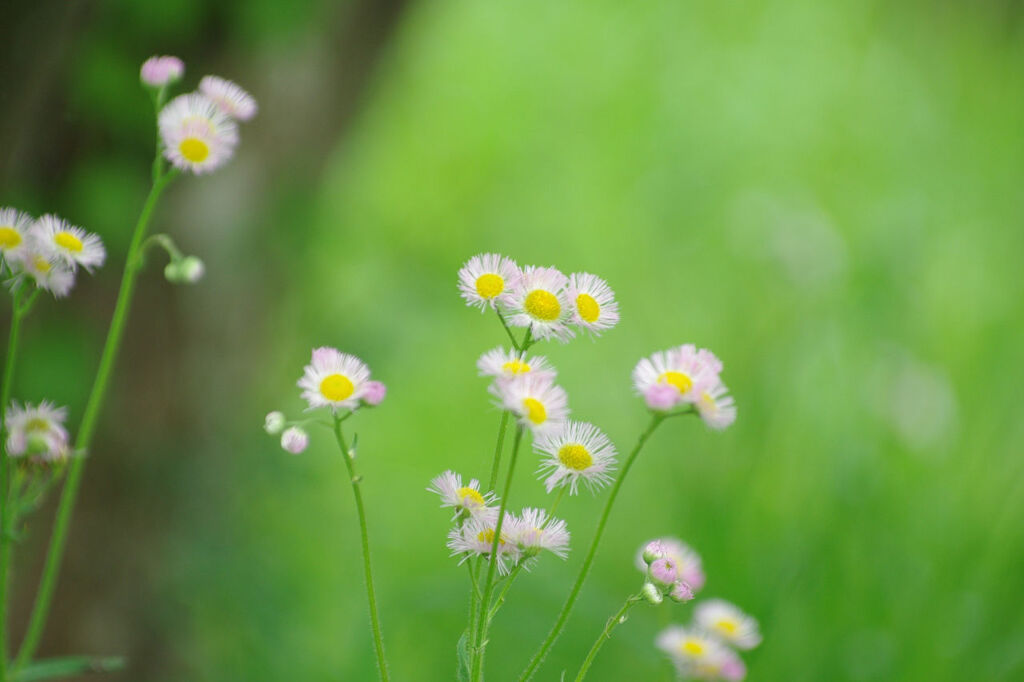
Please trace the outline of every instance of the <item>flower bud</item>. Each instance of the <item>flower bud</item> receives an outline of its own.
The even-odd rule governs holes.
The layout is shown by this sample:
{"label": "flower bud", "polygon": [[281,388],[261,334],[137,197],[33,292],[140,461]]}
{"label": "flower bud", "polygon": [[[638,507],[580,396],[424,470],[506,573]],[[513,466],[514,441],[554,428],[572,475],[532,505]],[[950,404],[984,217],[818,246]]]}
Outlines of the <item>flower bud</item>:
{"label": "flower bud", "polygon": [[384,383],[377,381],[368,381],[364,386],[364,393],[362,397],[362,402],[367,406],[374,407],[380,404],[386,396],[387,389]]}
{"label": "flower bud", "polygon": [[674,601],[682,603],[692,600],[694,597],[694,593],[688,584],[684,581],[679,580],[674,583],[669,593],[669,597]]}
{"label": "flower bud", "polygon": [[171,56],[155,56],[146,60],[140,68],[140,81],[149,87],[160,88],[178,81],[184,73],[184,64],[179,58]]}
{"label": "flower bud", "polygon": [[182,275],[179,261],[171,260],[165,267],[164,273],[166,281],[173,283],[178,283],[182,281]]}
{"label": "flower bud", "polygon": [[284,429],[286,421],[285,415],[279,411],[272,411],[266,415],[264,429],[269,435],[275,435],[279,433]]}
{"label": "flower bud", "polygon": [[178,271],[182,282],[193,284],[199,281],[203,276],[205,272],[205,266],[202,260],[194,256],[187,256],[181,260],[178,267]]}
{"label": "flower bud", "polygon": [[644,547],[642,555],[644,562],[649,565],[654,561],[665,556],[665,552],[664,547],[660,540],[655,540],[650,542]]}
{"label": "flower bud", "polygon": [[641,590],[641,596],[651,604],[657,605],[663,602],[663,597],[660,588],[649,582],[645,582]]}
{"label": "flower bud", "polygon": [[294,426],[285,430],[282,435],[281,441],[281,445],[283,449],[292,454],[300,454],[308,447],[309,441],[309,437],[307,433],[299,427]]}
{"label": "flower bud", "polygon": [[662,587],[668,587],[674,584],[678,577],[678,570],[675,563],[669,558],[663,557],[652,562],[649,567],[649,574],[653,582]]}

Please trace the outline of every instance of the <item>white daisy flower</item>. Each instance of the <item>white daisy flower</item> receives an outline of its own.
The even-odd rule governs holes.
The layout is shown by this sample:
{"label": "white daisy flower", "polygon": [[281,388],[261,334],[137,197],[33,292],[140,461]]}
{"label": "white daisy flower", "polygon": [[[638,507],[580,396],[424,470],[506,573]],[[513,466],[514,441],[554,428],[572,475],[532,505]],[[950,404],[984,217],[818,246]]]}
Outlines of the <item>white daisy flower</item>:
{"label": "white daisy flower", "polygon": [[527,266],[508,292],[502,295],[499,302],[509,317],[508,322],[514,326],[531,327],[533,339],[555,338],[564,342],[572,338],[575,333],[568,324],[572,318],[573,310],[567,296],[568,277],[553,267]]}
{"label": "white daisy flower", "polygon": [[560,429],[569,412],[567,394],[562,388],[554,384],[551,376],[528,373],[506,380],[493,382],[488,390],[497,397],[502,408],[512,412],[518,416],[520,424],[531,429],[535,437]]}
{"label": "white daisy flower", "polygon": [[525,557],[534,557],[542,550],[546,550],[563,559],[567,557],[569,549],[570,535],[564,520],[551,518],[545,510],[536,508],[524,508],[520,517],[512,517],[508,530],[508,535]]}
{"label": "white daisy flower", "polygon": [[48,291],[56,298],[64,298],[74,286],[75,280],[75,274],[61,259],[51,252],[47,256],[31,247],[22,252],[20,260],[11,263],[12,268],[25,273],[30,276],[38,287]]}
{"label": "white daisy flower", "polygon": [[[497,514],[492,517],[470,518],[462,525],[454,528],[449,532],[447,546],[454,556],[461,555],[460,564],[472,555],[485,556],[490,558],[496,530]],[[515,523],[513,516],[506,512],[498,545],[498,572],[503,575],[508,573],[510,569],[520,558],[518,546],[512,541],[506,529]]]}
{"label": "white daisy flower", "polygon": [[22,406],[13,401],[5,415],[5,424],[9,435],[6,444],[8,455],[13,458],[27,456],[43,461],[57,461],[65,458],[70,454],[69,435],[64,425],[67,415],[66,407],[57,407],[52,403],[45,400],[36,406],[27,403]]}
{"label": "white daisy flower", "polygon": [[675,566],[679,577],[695,592],[700,590],[706,582],[706,577],[704,573],[700,556],[688,544],[674,537],[663,537],[648,543],[637,553],[635,564],[640,571],[646,574],[648,570],[648,562],[644,557],[645,551],[652,559],[663,557],[670,559]]}
{"label": "white daisy flower", "polygon": [[221,112],[233,119],[241,121],[248,121],[254,117],[258,109],[256,101],[250,94],[234,82],[216,76],[208,75],[202,78],[199,85],[199,91],[213,102]]}
{"label": "white daisy flower", "polygon": [[739,649],[746,650],[752,649],[760,644],[761,638],[757,621],[734,605],[724,600],[718,599],[713,599],[698,603],[695,608],[694,615],[695,622],[704,630],[713,634],[725,642]]}
{"label": "white daisy flower", "polygon": [[612,290],[604,280],[595,275],[587,273],[575,273],[570,276],[567,295],[573,308],[573,322],[595,334],[614,327],[619,321],[618,305]]}
{"label": "white daisy flower", "polygon": [[198,174],[210,172],[220,167],[230,159],[238,142],[238,125],[228,116],[218,109],[217,105],[206,96],[198,93],[190,93],[176,97],[161,110],[157,121],[164,150],[164,155],[176,168]]}
{"label": "white daisy flower", "polygon": [[459,270],[459,289],[467,305],[479,307],[482,311],[489,307],[493,308],[500,296],[509,290],[509,288],[520,275],[520,269],[512,259],[498,254],[488,253],[474,256]]}
{"label": "white daisy flower", "polygon": [[728,394],[728,390],[717,374],[706,373],[706,375],[698,378],[695,405],[698,413],[707,426],[716,430],[723,430],[732,424],[736,419],[737,411],[733,398]]}
{"label": "white daisy flower", "polygon": [[541,462],[538,474],[546,477],[545,484],[548,493],[559,487],[568,485],[570,495],[576,495],[581,481],[594,493],[612,480],[610,473],[615,470],[616,458],[616,449],[604,433],[594,425],[588,423],[569,421],[559,430],[538,438],[534,444],[534,449],[547,457]]}
{"label": "white daisy flower", "polygon": [[484,353],[477,362],[477,367],[481,376],[488,376],[507,379],[523,374],[546,375],[554,378],[557,373],[544,356],[527,357],[517,350],[498,347]]}
{"label": "white daisy flower", "polygon": [[498,511],[488,506],[494,503],[496,497],[490,492],[484,493],[480,492],[480,482],[476,479],[471,480],[464,487],[461,475],[449,470],[433,479],[427,490],[441,496],[441,507],[450,507],[455,510],[454,521],[463,511],[474,517],[496,517]]}
{"label": "white daisy flower", "polygon": [[672,386],[678,391],[680,399],[686,402],[695,402],[698,397],[697,392],[693,390],[698,378],[711,372],[718,373],[721,369],[721,363],[713,353],[704,349],[699,350],[692,344],[686,344],[669,350],[656,352],[649,358],[642,359],[636,366],[632,374],[635,389],[638,394],[646,397],[653,386],[660,384]]}
{"label": "white daisy flower", "polygon": [[99,237],[76,226],[71,225],[64,220],[52,214],[47,214],[38,219],[32,228],[34,237],[41,248],[54,254],[72,270],[80,266],[91,272],[94,267],[102,266],[106,257],[106,251]]}
{"label": "white daisy flower", "polygon": [[325,407],[329,407],[336,411],[343,409],[354,410],[359,406],[365,383],[370,379],[370,371],[366,364],[356,357],[329,347],[313,349],[311,363],[305,367],[304,374],[297,384],[303,390],[301,395],[308,403],[310,409]]}
{"label": "white daisy flower", "polygon": [[34,221],[31,216],[13,208],[3,207],[0,211],[0,253],[9,265],[20,258],[26,248],[30,235],[31,227]]}
{"label": "white daisy flower", "polygon": [[679,626],[671,626],[660,632],[656,640],[657,647],[666,653],[675,665],[681,677],[685,679],[718,679],[723,665],[728,658],[729,650],[712,635],[699,629]]}

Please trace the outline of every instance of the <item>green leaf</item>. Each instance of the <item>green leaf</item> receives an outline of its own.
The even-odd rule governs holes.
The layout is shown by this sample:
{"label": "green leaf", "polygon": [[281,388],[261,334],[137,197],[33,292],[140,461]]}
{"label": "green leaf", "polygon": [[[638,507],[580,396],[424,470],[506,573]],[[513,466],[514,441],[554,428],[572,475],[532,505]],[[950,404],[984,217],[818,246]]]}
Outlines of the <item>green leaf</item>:
{"label": "green leaf", "polygon": [[470,660],[468,648],[468,629],[463,632],[458,641],[457,646],[457,656],[458,660],[457,673],[457,678],[458,682],[468,682],[470,679]]}
{"label": "green leaf", "polygon": [[83,674],[113,672],[125,668],[125,659],[121,657],[104,657],[74,656],[42,660],[31,663],[19,670],[13,678],[14,682],[33,682],[41,680],[49,680]]}

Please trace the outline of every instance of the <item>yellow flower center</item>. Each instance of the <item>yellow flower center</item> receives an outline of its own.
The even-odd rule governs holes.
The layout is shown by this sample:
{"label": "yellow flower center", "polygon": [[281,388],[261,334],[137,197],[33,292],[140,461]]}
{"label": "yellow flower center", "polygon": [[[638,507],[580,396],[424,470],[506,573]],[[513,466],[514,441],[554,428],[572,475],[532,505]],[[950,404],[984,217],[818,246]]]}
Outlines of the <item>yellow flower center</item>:
{"label": "yellow flower center", "polygon": [[501,294],[504,290],[505,283],[503,278],[496,274],[488,273],[479,277],[476,282],[476,290],[481,297],[487,299],[492,299]]}
{"label": "yellow flower center", "polygon": [[556,296],[548,291],[538,289],[529,293],[526,298],[524,306],[527,313],[536,319],[549,322],[558,319],[561,314],[561,306]]}
{"label": "yellow flower center", "polygon": [[[479,542],[489,545],[493,544],[495,536],[495,531],[492,529],[487,529],[478,533],[477,538]],[[506,543],[503,535],[498,541],[500,546]]]}
{"label": "yellow flower center", "polygon": [[183,140],[179,143],[179,151],[186,160],[193,163],[200,163],[207,159],[210,153],[210,149],[207,143],[197,138],[190,137]]}
{"label": "yellow flower center", "polygon": [[529,372],[531,369],[530,365],[520,360],[512,360],[504,363],[502,366],[503,371],[510,374],[520,374]]}
{"label": "yellow flower center", "polygon": [[[467,486],[459,488],[456,493],[457,497],[467,506],[482,507],[486,503],[480,492],[473,488]],[[466,505],[467,499],[469,503]]]}
{"label": "yellow flower center", "polygon": [[593,323],[598,320],[600,313],[600,307],[594,298],[587,294],[582,293],[577,296],[576,302],[579,315],[586,322]]}
{"label": "yellow flower center", "polygon": [[680,647],[683,653],[692,656],[701,656],[704,652],[704,646],[701,642],[691,639],[687,639]]}
{"label": "yellow flower center", "polygon": [[674,371],[667,371],[658,376],[658,383],[668,384],[677,388],[681,394],[685,394],[693,387],[693,381],[689,376],[683,373]]}
{"label": "yellow flower center", "polygon": [[525,398],[522,405],[527,412],[527,418],[535,424],[539,425],[545,422],[547,418],[546,409],[544,405],[539,401],[533,398]]}
{"label": "yellow flower center", "polygon": [[587,449],[579,444],[566,444],[559,449],[558,453],[558,457],[562,464],[568,468],[578,471],[583,471],[589,468],[593,463],[593,458]]}
{"label": "yellow flower center", "polygon": [[22,242],[22,238],[19,232],[9,226],[0,227],[0,248],[8,249],[16,247]]}
{"label": "yellow flower center", "polygon": [[26,423],[25,428],[26,431],[47,431],[49,428],[49,424],[47,420],[37,417],[31,419]]}
{"label": "yellow flower center", "polygon": [[72,233],[65,231],[60,231],[54,236],[54,240],[57,245],[62,248],[77,253],[83,251],[83,244],[81,240]]}
{"label": "yellow flower center", "polygon": [[47,260],[39,256],[35,256],[33,260],[34,267],[41,273],[45,273],[49,272],[52,266]]}
{"label": "yellow flower center", "polygon": [[342,401],[350,397],[354,391],[354,387],[351,381],[346,377],[340,374],[331,374],[323,379],[320,384],[320,392],[327,400],[335,402]]}
{"label": "yellow flower center", "polygon": [[732,636],[736,635],[739,627],[735,621],[727,619],[723,619],[714,624],[718,630],[727,635]]}
{"label": "yellow flower center", "polygon": [[716,403],[713,397],[706,391],[701,393],[700,400],[701,405],[704,409],[711,410],[716,408]]}

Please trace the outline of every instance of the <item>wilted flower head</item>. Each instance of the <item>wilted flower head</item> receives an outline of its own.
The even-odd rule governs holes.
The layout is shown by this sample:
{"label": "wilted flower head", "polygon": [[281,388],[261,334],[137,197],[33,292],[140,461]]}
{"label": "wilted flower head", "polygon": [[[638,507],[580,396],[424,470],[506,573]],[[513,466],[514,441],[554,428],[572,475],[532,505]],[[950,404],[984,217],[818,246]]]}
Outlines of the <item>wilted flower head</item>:
{"label": "wilted flower head", "polygon": [[499,254],[488,253],[474,256],[458,271],[460,294],[469,305],[485,310],[489,307],[494,308],[499,296],[505,293],[519,276],[520,272],[519,268],[513,260]]}
{"label": "wilted flower head", "polygon": [[220,167],[230,159],[238,142],[237,124],[229,117],[218,109],[216,104],[203,94],[191,93],[178,96],[169,102],[161,111],[157,120],[165,156],[175,168],[197,174],[210,172]]}
{"label": "wilted flower head", "polygon": [[172,56],[155,56],[146,60],[142,65],[140,71],[140,79],[146,85],[156,88],[163,87],[177,81],[183,76],[185,68],[184,64],[179,58]]}
{"label": "wilted flower head", "polygon": [[67,414],[66,408],[58,407],[46,400],[37,405],[26,404],[22,406],[13,401],[5,414],[5,425],[9,435],[6,444],[8,455],[13,458],[23,457],[27,456],[40,461],[57,461],[65,458],[70,454],[69,437],[64,425]]}
{"label": "wilted flower head", "polygon": [[18,260],[27,247],[30,229],[34,221],[31,216],[16,209],[3,206],[0,210],[0,253],[9,264]]}
{"label": "wilted flower head", "polygon": [[587,273],[575,273],[570,276],[567,294],[573,310],[573,323],[586,329],[595,335],[616,325],[619,320],[618,306],[612,290],[604,280],[595,275]]}
{"label": "wilted flower head", "polygon": [[47,214],[38,219],[32,229],[34,238],[38,240],[39,247],[45,255],[51,254],[73,271],[80,265],[91,272],[94,267],[102,266],[106,257],[106,252],[101,240],[97,235],[89,233],[79,227],[68,224],[65,220],[51,214]]}
{"label": "wilted flower head", "polygon": [[572,338],[574,333],[569,323],[573,315],[573,310],[570,306],[567,294],[568,278],[554,267],[526,266],[513,284],[510,290],[500,296],[499,302],[502,308],[509,316],[508,322],[515,326],[530,327],[534,339],[556,338],[564,342]]}
{"label": "wilted flower head", "polygon": [[233,119],[241,121],[247,121],[253,118],[257,112],[258,107],[254,98],[236,83],[216,76],[209,75],[202,78],[199,85],[199,91],[213,102],[221,112]]}
{"label": "wilted flower head", "polygon": [[[636,559],[636,567],[644,573],[648,573],[648,564],[659,558],[667,558],[671,560],[677,569],[678,577],[685,582],[695,591],[702,588],[706,580],[699,555],[685,543],[678,539],[671,537],[664,537],[647,543],[638,553]],[[649,556],[651,560],[645,560],[645,556]]]}
{"label": "wilted flower head", "polygon": [[569,412],[567,395],[562,388],[554,384],[552,378],[547,375],[536,375],[527,373],[508,380],[496,381],[490,386],[491,393],[497,397],[502,408],[512,412],[518,417],[521,425],[531,429],[535,437],[559,430]]}
{"label": "wilted flower head", "polygon": [[309,436],[305,430],[297,426],[291,426],[282,433],[281,440],[281,445],[283,449],[292,454],[299,454],[306,450],[309,444]]}
{"label": "wilted flower head", "polygon": [[745,650],[754,648],[762,641],[757,621],[734,605],[724,600],[717,599],[703,601],[696,605],[694,613],[694,619],[699,626],[734,647]]}
{"label": "wilted flower head", "polygon": [[298,381],[298,386],[303,389],[302,396],[308,403],[310,408],[329,407],[336,411],[343,409],[354,410],[359,406],[367,383],[370,377],[370,369],[358,358],[329,347],[322,347],[313,350],[310,364],[305,367],[304,376]]}
{"label": "wilted flower head", "polygon": [[609,483],[616,464],[616,451],[614,446],[603,432],[595,426],[588,423],[570,421],[564,423],[561,428],[541,436],[535,440],[534,447],[537,452],[546,456],[541,462],[538,474],[547,477],[545,483],[548,493],[561,486],[568,486],[571,495],[577,494],[580,481],[594,493]]}
{"label": "wilted flower head", "polygon": [[528,357],[523,353],[514,349],[505,349],[500,346],[484,353],[477,362],[477,367],[481,376],[510,379],[523,374],[546,375],[553,379],[557,373],[544,356]]}
{"label": "wilted flower head", "polygon": [[495,498],[492,492],[481,492],[479,480],[474,479],[470,480],[467,485],[463,485],[462,476],[450,470],[433,479],[427,490],[441,496],[441,507],[450,507],[456,510],[453,519],[463,512],[476,517],[496,517],[497,511],[489,506],[494,503]]}
{"label": "wilted flower head", "polygon": [[699,396],[698,378],[707,381],[721,371],[721,363],[714,354],[705,349],[698,350],[692,343],[668,350],[656,352],[651,357],[640,360],[632,373],[635,390],[651,405],[652,398],[658,406],[669,402],[667,394],[658,393],[648,394],[653,386],[660,385],[673,387],[677,394],[677,402],[696,402]]}

